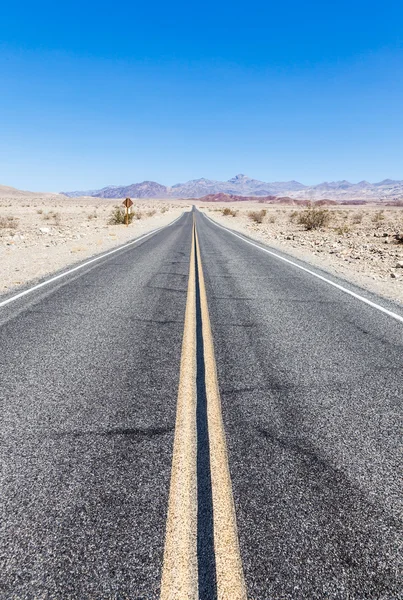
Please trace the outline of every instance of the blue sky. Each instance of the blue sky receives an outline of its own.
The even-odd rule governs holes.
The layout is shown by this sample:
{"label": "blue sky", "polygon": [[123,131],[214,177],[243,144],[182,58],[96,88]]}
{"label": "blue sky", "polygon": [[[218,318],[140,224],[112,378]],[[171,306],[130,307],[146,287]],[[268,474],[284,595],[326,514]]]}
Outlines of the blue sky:
{"label": "blue sky", "polygon": [[59,3],[41,0],[13,3],[9,0],[0,9],[0,183],[25,189],[53,191],[96,188],[111,184],[127,184],[148,179],[167,184],[198,178],[227,179],[240,172],[267,181],[296,179],[306,184],[340,179],[377,181],[388,177],[403,180],[403,3],[399,0],[376,2],[358,0],[258,2],[121,2],[79,2]]}

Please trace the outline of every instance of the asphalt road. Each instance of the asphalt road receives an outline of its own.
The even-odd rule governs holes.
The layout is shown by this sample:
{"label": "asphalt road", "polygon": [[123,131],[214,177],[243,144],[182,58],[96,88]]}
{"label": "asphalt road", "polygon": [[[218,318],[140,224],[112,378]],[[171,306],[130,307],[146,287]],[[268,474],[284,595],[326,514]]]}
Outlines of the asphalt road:
{"label": "asphalt road", "polygon": [[[159,597],[192,232],[192,214],[186,213],[179,221],[134,245],[36,291],[0,309],[1,445],[0,598],[6,600],[152,600]],[[249,600],[365,600],[396,600],[403,597],[399,551],[401,536],[401,402],[403,398],[403,324],[335,288],[243,242],[197,213],[196,221],[213,335],[243,568]],[[388,308],[387,302],[370,297]]]}
{"label": "asphalt road", "polygon": [[242,556],[250,599],[337,599],[350,600],[403,598],[402,580],[398,578],[402,488],[401,404],[403,399],[403,324],[362,303],[314,277],[263,252],[208,222],[206,218],[198,218],[198,228],[216,355]]}
{"label": "asphalt road", "polygon": [[89,600],[157,598],[159,592],[175,420],[175,414],[191,241],[191,216],[188,212],[175,224],[142,241],[137,245],[111,256],[7,306],[0,311],[0,359],[2,408],[0,554],[0,597],[5,600]]}

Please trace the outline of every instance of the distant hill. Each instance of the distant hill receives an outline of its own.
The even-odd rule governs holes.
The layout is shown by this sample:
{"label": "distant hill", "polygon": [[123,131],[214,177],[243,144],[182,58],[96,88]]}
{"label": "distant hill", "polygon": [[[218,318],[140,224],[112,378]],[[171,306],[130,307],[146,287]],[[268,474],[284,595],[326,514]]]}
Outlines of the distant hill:
{"label": "distant hill", "polygon": [[58,196],[58,193],[44,192],[33,192],[24,190],[20,190],[16,188],[4,185],[0,185],[0,197],[4,198],[35,197],[41,196],[46,197],[51,197]]}
{"label": "distant hill", "polygon": [[65,192],[60,192],[69,197],[87,196],[109,198],[133,197],[142,198],[198,198],[210,194],[224,193],[245,196],[251,195],[262,196],[281,194],[285,190],[303,190],[305,186],[295,181],[268,183],[249,178],[244,174],[240,174],[225,182],[203,178],[176,184],[171,187],[164,186],[158,183],[150,181],[124,186],[110,186],[97,190]]}
{"label": "distant hill", "polygon": [[[202,202],[221,202],[219,203],[228,202],[254,202],[270,204],[285,204],[298,206],[301,205],[308,205],[309,201],[307,200],[302,200],[285,196],[243,196],[231,194],[217,193],[219,194],[210,194],[197,199]],[[322,206],[329,205],[335,205],[339,203],[334,200],[327,199],[315,200],[313,204]]]}
{"label": "distant hill", "polygon": [[214,180],[203,179],[192,180],[188,182],[174,185],[169,190],[170,196],[177,197],[201,197],[208,194],[215,194],[219,193],[240,195],[241,196],[264,196],[282,194],[285,190],[290,191],[302,190],[307,186],[295,181],[269,183],[250,178],[244,174],[240,174],[227,181],[223,182]]}
{"label": "distant hill", "polygon": [[291,194],[294,197],[313,200],[327,198],[338,200],[339,202],[348,201],[365,201],[369,202],[391,200],[399,200],[403,199],[403,181],[399,180],[392,180],[388,179],[377,183],[371,183],[364,181],[354,184],[345,180],[333,182],[324,182],[317,185],[306,187]]}
{"label": "distant hill", "polygon": [[65,192],[60,192],[69,197],[81,197],[85,196],[105,198],[124,198],[128,197],[143,198],[164,198],[168,197],[167,190],[168,188],[155,182],[147,181],[126,186],[110,186],[97,190]]}
{"label": "distant hill", "polygon": [[145,181],[125,186],[110,186],[97,190],[65,192],[60,192],[69,197],[87,196],[105,198],[122,198],[126,197],[141,198],[202,198],[209,195],[226,194],[243,197],[260,197],[279,196],[305,200],[312,200],[363,201],[367,202],[382,201],[403,201],[403,181],[386,179],[377,183],[371,183],[364,181],[355,184],[345,180],[333,182],[325,182],[312,186],[307,186],[297,181],[277,182],[265,182],[251,178],[243,174],[239,174],[227,181],[210,180],[203,178],[176,184],[170,187],[151,181]]}

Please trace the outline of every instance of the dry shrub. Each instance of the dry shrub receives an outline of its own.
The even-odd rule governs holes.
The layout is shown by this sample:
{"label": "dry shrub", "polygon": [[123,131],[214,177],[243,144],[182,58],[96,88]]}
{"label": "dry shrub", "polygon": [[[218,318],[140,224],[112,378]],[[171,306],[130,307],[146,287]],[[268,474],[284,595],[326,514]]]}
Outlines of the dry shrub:
{"label": "dry shrub", "polygon": [[148,217],[151,217],[155,215],[156,214],[156,210],[155,209],[151,209],[153,210],[150,210],[146,213]]}
{"label": "dry shrub", "polygon": [[59,213],[53,213],[52,217],[55,225],[60,225],[61,221],[61,217]]}
{"label": "dry shrub", "polygon": [[235,217],[237,213],[237,211],[232,209],[228,207],[226,207],[222,209],[222,214],[225,216],[230,216]]}
{"label": "dry shrub", "polygon": [[254,222],[259,224],[262,223],[267,212],[265,209],[263,209],[259,211],[251,211],[248,213],[248,217]]}
{"label": "dry shrub", "polygon": [[168,211],[170,209],[166,206],[163,206],[160,210],[161,213],[164,213]]}
{"label": "dry shrub", "polygon": [[55,225],[60,225],[61,219],[61,218],[60,214],[53,211],[48,211],[50,212],[45,213],[42,215],[42,219],[46,221],[53,220]]}
{"label": "dry shrub", "polygon": [[276,216],[274,215],[270,215],[268,218],[268,222],[272,224],[274,224],[276,221]]}
{"label": "dry shrub", "polygon": [[0,229],[16,229],[18,226],[18,222],[16,218],[12,216],[8,216],[4,217],[0,217]]}
{"label": "dry shrub", "polygon": [[297,210],[295,210],[291,212],[289,216],[289,220],[290,222],[294,222],[294,220],[298,217],[299,213],[299,211]]}
{"label": "dry shrub", "polygon": [[362,221],[364,216],[362,212],[360,212],[352,215],[352,223],[355,224],[360,224]]}
{"label": "dry shrub", "polygon": [[[126,224],[126,215],[125,208],[124,208],[120,206],[115,206],[112,211],[110,217],[107,223],[113,225]],[[131,223],[134,217],[134,213],[133,212],[128,214],[128,222]]]}
{"label": "dry shrub", "polygon": [[93,213],[89,214],[87,218],[89,219],[87,220],[91,220],[97,218],[97,213],[94,211]]}
{"label": "dry shrub", "polygon": [[403,244],[403,233],[396,233],[394,236],[394,238],[397,244]]}
{"label": "dry shrub", "polygon": [[335,227],[335,232],[339,235],[344,235],[350,232],[350,229],[348,225],[347,224],[343,224],[343,225]]}
{"label": "dry shrub", "polygon": [[373,223],[379,223],[385,219],[384,211],[383,210],[379,210],[381,211],[378,211],[373,215],[372,220]]}
{"label": "dry shrub", "polygon": [[299,214],[298,221],[299,224],[304,225],[305,230],[309,230],[322,228],[327,227],[330,221],[330,212],[326,209],[313,207],[311,206]]}

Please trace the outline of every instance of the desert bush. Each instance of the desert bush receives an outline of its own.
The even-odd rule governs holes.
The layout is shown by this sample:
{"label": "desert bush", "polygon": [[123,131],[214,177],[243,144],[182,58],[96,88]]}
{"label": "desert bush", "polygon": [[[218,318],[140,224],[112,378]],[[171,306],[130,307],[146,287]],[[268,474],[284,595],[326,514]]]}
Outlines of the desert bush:
{"label": "desert bush", "polygon": [[97,218],[98,215],[97,214],[95,210],[93,213],[91,213],[87,216],[88,220],[92,220]]}
{"label": "desert bush", "polygon": [[[125,224],[126,222],[126,213],[124,208],[120,206],[115,206],[112,211],[110,217],[108,221],[109,224],[114,225]],[[128,214],[128,222],[131,223],[134,217],[134,213],[133,212]]]}
{"label": "desert bush", "polygon": [[348,225],[347,224],[343,224],[343,225],[335,227],[335,232],[339,235],[344,235],[350,232],[350,229]]}
{"label": "desert bush", "polygon": [[248,217],[254,222],[259,224],[262,223],[267,212],[265,209],[263,209],[259,211],[251,211],[248,213]]}
{"label": "desert bush", "polygon": [[164,213],[168,211],[170,209],[166,206],[163,206],[160,210],[161,213]]}
{"label": "desert bush", "polygon": [[299,211],[295,210],[291,212],[289,216],[289,220],[290,222],[294,222],[294,220],[298,217],[299,213]]}
{"label": "desert bush", "polygon": [[311,206],[300,213],[298,219],[298,223],[304,226],[306,230],[318,229],[326,227],[330,221],[330,212],[326,209],[313,207]]}
{"label": "desert bush", "polygon": [[50,212],[44,213],[42,215],[42,219],[46,221],[53,220],[56,225],[59,225],[61,221],[61,217],[60,214],[53,211],[48,211]]}
{"label": "desert bush", "polygon": [[272,214],[273,215],[269,215],[268,220],[269,223],[274,224],[276,221],[276,216]]}
{"label": "desert bush", "polygon": [[352,223],[355,224],[359,224],[362,222],[364,214],[360,212],[358,213],[354,213],[352,216]]}
{"label": "desert bush", "polygon": [[151,209],[153,210],[150,210],[146,213],[148,217],[151,217],[155,215],[156,214],[156,210],[155,209]]}
{"label": "desert bush", "polygon": [[228,207],[226,207],[222,209],[222,214],[225,216],[230,216],[235,217],[237,213],[237,211],[232,209]]}
{"label": "desert bush", "polygon": [[385,218],[384,212],[385,211],[382,210],[378,211],[373,215],[372,220],[373,223],[378,223],[384,220]]}
{"label": "desert bush", "polygon": [[39,209],[36,211],[38,215],[43,214],[43,209]]}
{"label": "desert bush", "polygon": [[8,216],[4,217],[0,217],[0,229],[16,229],[18,226],[18,222],[16,218],[12,216]]}
{"label": "desert bush", "polygon": [[396,233],[394,236],[394,238],[397,244],[403,244],[403,233]]}

